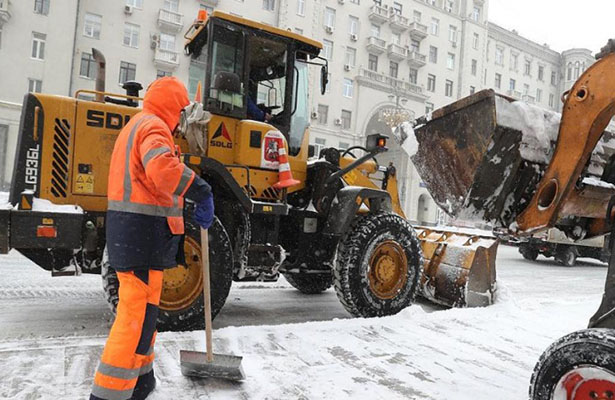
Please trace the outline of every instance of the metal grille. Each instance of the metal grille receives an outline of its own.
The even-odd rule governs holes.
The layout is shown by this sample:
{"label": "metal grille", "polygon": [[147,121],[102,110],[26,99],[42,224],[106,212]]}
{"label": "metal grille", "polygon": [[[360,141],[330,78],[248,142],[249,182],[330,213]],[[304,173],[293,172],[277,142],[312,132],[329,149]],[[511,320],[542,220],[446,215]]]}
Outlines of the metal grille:
{"label": "metal grille", "polygon": [[257,190],[253,185],[247,186],[248,185],[244,186],[244,190],[247,192],[250,197],[255,197],[257,194]]}
{"label": "metal grille", "polygon": [[51,174],[51,193],[56,197],[67,197],[68,185],[69,145],[70,141],[70,123],[65,119],[61,119],[56,118],[55,122],[53,142],[52,165]]}
{"label": "metal grille", "polygon": [[272,187],[269,188],[263,191],[262,196],[269,199],[278,199],[279,197],[280,191],[277,190]]}

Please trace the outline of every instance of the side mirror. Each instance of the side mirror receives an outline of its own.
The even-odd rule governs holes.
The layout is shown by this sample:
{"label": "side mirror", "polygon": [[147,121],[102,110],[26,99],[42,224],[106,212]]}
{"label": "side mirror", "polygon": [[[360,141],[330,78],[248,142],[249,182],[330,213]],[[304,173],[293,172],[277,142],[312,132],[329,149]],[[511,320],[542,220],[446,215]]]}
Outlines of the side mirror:
{"label": "side mirror", "polygon": [[314,145],[309,145],[308,148],[308,158],[311,158],[315,156],[315,151],[316,149]]}
{"label": "side mirror", "polygon": [[324,95],[326,91],[329,80],[328,77],[328,66],[324,64],[321,68],[321,94]]}

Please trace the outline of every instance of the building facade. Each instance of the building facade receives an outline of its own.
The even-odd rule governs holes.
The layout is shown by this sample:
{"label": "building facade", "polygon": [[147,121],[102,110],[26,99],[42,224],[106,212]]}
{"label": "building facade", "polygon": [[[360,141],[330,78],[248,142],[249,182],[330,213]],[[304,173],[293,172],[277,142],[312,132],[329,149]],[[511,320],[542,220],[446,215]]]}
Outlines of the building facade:
{"label": "building facade", "polygon": [[[9,181],[15,149],[21,103],[24,93],[32,91],[72,96],[78,89],[93,90],[97,68],[92,58],[92,47],[99,50],[107,57],[106,91],[122,93],[121,84],[127,80],[138,80],[145,87],[160,76],[173,75],[185,82],[192,96],[202,75],[198,64],[183,54],[183,36],[200,9],[219,10],[299,33],[323,42],[323,55],[329,62],[330,81],[324,96],[320,93],[319,70],[311,70],[311,143],[318,151],[325,147],[347,148],[364,144],[366,135],[377,132],[392,136],[392,115],[414,118],[482,89],[492,88],[501,93],[554,110],[561,109],[560,96],[593,61],[590,50],[574,49],[559,53],[487,21],[489,0],[119,0],[107,1],[83,0],[0,0],[0,67],[12,73],[0,75],[0,151],[5,153],[0,173],[4,186]],[[394,141],[390,140],[390,152],[377,158],[383,166],[392,161],[397,167],[401,198],[408,218],[423,223],[436,223],[440,214],[408,158]]]}

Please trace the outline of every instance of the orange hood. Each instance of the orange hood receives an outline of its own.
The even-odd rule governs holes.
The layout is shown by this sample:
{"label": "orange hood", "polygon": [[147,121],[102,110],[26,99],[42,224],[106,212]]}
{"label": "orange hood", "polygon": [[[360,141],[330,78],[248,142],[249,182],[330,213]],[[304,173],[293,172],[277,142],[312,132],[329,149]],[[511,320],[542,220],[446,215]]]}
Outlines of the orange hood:
{"label": "orange hood", "polygon": [[143,103],[143,110],[148,113],[154,114],[163,120],[172,132],[177,126],[179,122],[181,110],[190,103],[187,91],[183,83],[174,77],[164,77],[154,81],[149,87],[145,95]]}

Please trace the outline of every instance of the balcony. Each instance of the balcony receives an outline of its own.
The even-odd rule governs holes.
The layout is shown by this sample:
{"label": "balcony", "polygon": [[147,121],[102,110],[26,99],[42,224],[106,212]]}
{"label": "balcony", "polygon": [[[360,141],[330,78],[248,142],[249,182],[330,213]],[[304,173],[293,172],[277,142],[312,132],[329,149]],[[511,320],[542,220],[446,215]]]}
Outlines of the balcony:
{"label": "balcony", "polygon": [[533,96],[526,94],[525,94],[521,96],[522,101],[523,101],[529,104],[535,104],[536,102],[536,98]]}
{"label": "balcony", "polygon": [[154,55],[154,62],[157,66],[169,68],[177,68],[179,65],[179,59],[180,61],[179,53],[173,51],[157,48]]}
{"label": "balcony", "polygon": [[397,44],[392,43],[388,45],[388,55],[390,59],[397,61],[402,61],[407,58],[408,54],[408,49]]}
{"label": "balcony", "polygon": [[177,33],[183,29],[183,14],[164,9],[160,9],[158,19],[158,26],[162,29],[171,31]]}
{"label": "balcony", "polygon": [[398,90],[402,96],[420,101],[425,101],[428,97],[423,93],[423,89],[421,86],[377,72],[365,69],[361,69],[359,76],[356,78],[359,84],[365,86],[373,88],[388,93],[394,88]]}
{"label": "balcony", "polygon": [[409,25],[409,33],[411,38],[420,41],[424,39],[428,36],[428,28],[427,26],[422,24],[415,21]]}
{"label": "balcony", "polygon": [[509,90],[505,93],[510,97],[515,98],[515,99],[520,100],[523,96],[522,92],[515,90]]}
{"label": "balcony", "polygon": [[389,22],[391,30],[397,33],[401,33],[405,31],[409,28],[409,19],[403,16],[392,10],[389,18]]}
{"label": "balcony", "polygon": [[408,54],[408,60],[410,67],[415,68],[420,68],[426,65],[426,55],[424,55],[416,51],[409,51]]}
{"label": "balcony", "polygon": [[372,5],[374,6],[370,7],[369,20],[374,23],[378,24],[382,24],[389,20],[388,9],[385,7],[380,6],[376,5]]}
{"label": "balcony", "polygon": [[9,0],[0,0],[0,28],[11,18],[10,5],[10,4]]}
{"label": "balcony", "polygon": [[213,6],[217,6],[219,2],[219,0],[200,0],[205,4],[207,4]]}
{"label": "balcony", "polygon": [[386,47],[386,43],[384,40],[374,36],[370,36],[368,39],[367,47],[368,51],[369,51],[375,54],[380,54],[384,53],[387,49]]}

